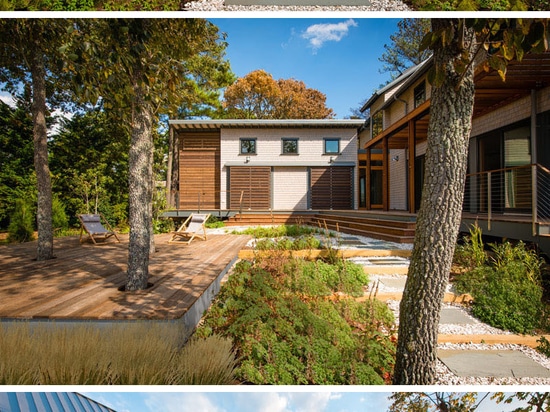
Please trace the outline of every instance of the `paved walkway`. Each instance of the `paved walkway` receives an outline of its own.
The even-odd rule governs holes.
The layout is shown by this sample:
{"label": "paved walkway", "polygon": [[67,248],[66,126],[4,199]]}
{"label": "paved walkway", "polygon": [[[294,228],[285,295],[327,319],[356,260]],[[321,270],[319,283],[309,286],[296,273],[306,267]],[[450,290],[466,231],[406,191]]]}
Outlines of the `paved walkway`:
{"label": "paved walkway", "polygon": [[[438,357],[442,365],[446,366],[448,375],[453,375],[459,379],[465,377],[481,379],[485,382],[496,382],[500,379],[506,383],[510,379],[537,379],[537,383],[543,382],[550,383],[550,360],[532,349],[538,345],[539,336],[522,336],[499,330],[483,323],[472,317],[466,308],[455,301],[471,300],[468,296],[453,300],[453,293],[448,293],[446,298],[447,303],[443,307],[440,320]],[[408,260],[403,258],[375,258],[368,257],[351,259],[363,266],[378,286],[379,291],[377,297],[388,301],[389,305],[398,313],[398,304],[405,285],[408,265]],[[368,239],[342,234],[342,247],[363,249],[369,247],[381,246],[380,241],[375,241],[376,245]],[[381,250],[402,246],[385,242]]]}

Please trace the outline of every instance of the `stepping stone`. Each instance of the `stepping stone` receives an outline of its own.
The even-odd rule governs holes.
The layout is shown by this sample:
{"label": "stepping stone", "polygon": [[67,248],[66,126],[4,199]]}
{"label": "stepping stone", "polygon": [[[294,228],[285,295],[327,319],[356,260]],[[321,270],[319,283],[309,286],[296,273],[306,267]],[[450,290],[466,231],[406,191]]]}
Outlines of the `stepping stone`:
{"label": "stepping stone", "polygon": [[243,5],[248,6],[257,5],[292,6],[365,6],[369,6],[371,3],[367,0],[225,0],[225,5]]}
{"label": "stepping stone", "polygon": [[402,278],[384,278],[380,279],[381,284],[382,283],[386,286],[390,288],[399,289],[404,289],[406,280],[406,276]]}
{"label": "stepping stone", "polygon": [[510,350],[438,350],[438,358],[456,375],[462,377],[484,377],[505,378],[509,377],[520,378],[550,378],[550,370],[537,363],[522,352]]}
{"label": "stepping stone", "polygon": [[468,324],[474,324],[477,322],[472,318],[466,314],[458,308],[452,308],[442,308],[441,313],[440,324],[455,324],[459,325]]}

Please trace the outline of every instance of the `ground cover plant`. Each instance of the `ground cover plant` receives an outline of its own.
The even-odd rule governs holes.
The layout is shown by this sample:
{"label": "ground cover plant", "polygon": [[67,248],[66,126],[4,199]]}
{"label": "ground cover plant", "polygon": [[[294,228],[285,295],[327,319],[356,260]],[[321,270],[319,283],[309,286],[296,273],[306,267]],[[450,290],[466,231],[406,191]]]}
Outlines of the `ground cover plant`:
{"label": "ground cover plant", "polygon": [[215,334],[232,338],[239,358],[239,364],[236,369],[236,376],[242,383],[263,384],[382,384],[390,380],[394,361],[393,316],[386,305],[374,299],[359,303],[347,295],[362,295],[364,286],[368,283],[368,278],[360,266],[343,261],[335,265],[322,261],[310,261],[294,258],[277,250],[262,252],[253,262],[241,261],[237,265],[196,332],[197,336],[206,337]]}
{"label": "ground cover plant", "polygon": [[454,284],[459,293],[470,293],[474,300],[472,311],[474,316],[495,327],[518,333],[532,333],[539,328],[546,328],[545,315],[545,306],[543,302],[543,289],[541,281],[541,269],[542,261],[534,250],[528,249],[524,243],[520,242],[514,245],[508,241],[489,245],[489,251],[485,250],[481,235],[481,230],[476,226],[471,229],[470,234],[465,240],[464,245],[458,245],[454,261],[463,268],[463,272],[456,276]]}
{"label": "ground cover plant", "polygon": [[172,324],[152,324],[141,323],[99,327],[92,324],[76,326],[64,326],[53,323],[34,325],[25,322],[0,324],[0,384],[17,385],[95,385],[204,384],[234,384],[233,370],[236,362],[231,342],[227,339],[215,335],[205,339],[193,339],[185,344],[181,328]]}
{"label": "ground cover plant", "polygon": [[112,11],[172,11],[181,10],[186,1],[172,0],[0,0],[0,10],[9,11],[17,10],[26,11],[93,11],[97,10]]}

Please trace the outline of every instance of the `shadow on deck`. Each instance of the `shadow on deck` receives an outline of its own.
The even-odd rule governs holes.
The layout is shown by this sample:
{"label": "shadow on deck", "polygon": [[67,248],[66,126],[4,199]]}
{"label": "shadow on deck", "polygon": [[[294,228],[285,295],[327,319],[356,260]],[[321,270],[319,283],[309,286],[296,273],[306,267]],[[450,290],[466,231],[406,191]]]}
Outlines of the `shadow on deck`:
{"label": "shadow on deck", "polygon": [[125,284],[128,252],[128,236],[121,236],[121,243],[109,241],[102,245],[80,244],[78,237],[56,238],[54,245],[56,258],[45,262],[35,262],[36,242],[14,245],[0,246],[0,320],[53,320],[60,322],[98,321],[108,322],[144,320],[163,321],[181,321],[192,330],[219,290],[221,280],[237,258],[239,252],[250,238],[246,236],[224,235],[210,235],[207,241],[194,241],[189,245],[168,243],[169,235],[156,235],[157,252],[150,258],[149,281],[154,285],[145,291],[131,292],[122,292],[117,289]]}

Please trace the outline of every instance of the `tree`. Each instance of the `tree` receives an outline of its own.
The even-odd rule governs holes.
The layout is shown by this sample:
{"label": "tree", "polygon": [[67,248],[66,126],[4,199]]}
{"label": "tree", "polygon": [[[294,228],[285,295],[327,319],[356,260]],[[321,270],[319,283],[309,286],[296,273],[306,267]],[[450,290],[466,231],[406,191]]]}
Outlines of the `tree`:
{"label": "tree", "polygon": [[228,63],[223,60],[225,44],[220,37],[217,27],[207,21],[199,19],[108,19],[104,20],[78,20],[75,30],[69,28],[74,37],[72,43],[63,48],[75,62],[68,67],[76,74],[76,83],[82,85],[78,92],[82,99],[96,103],[100,97],[105,110],[118,114],[118,121],[127,126],[130,136],[129,163],[129,213],[130,237],[126,291],[147,288],[149,255],[154,249],[152,226],[153,160],[154,151],[153,128],[160,113],[170,114],[175,112],[182,102],[193,102],[202,100],[208,94],[202,91],[208,89],[210,98],[222,87],[231,76]]}
{"label": "tree", "polygon": [[412,19],[403,19],[398,22],[398,31],[390,36],[391,44],[384,44],[385,51],[379,59],[384,65],[379,73],[383,73],[390,72],[392,80],[398,77],[408,68],[419,64],[431,55],[431,51],[427,49],[420,51],[420,45],[424,37],[430,30],[430,19],[425,19],[416,18]]}
{"label": "tree", "polygon": [[473,412],[477,410],[483,402],[492,401],[497,404],[503,404],[518,406],[513,409],[513,412],[545,412],[550,410],[550,393],[530,392],[518,392],[511,394],[505,394],[501,392],[489,393],[465,392],[455,392],[451,393],[439,392],[427,393],[429,392],[398,392],[391,395],[389,398],[392,402],[388,412]]}
{"label": "tree", "polygon": [[5,83],[7,89],[16,95],[20,89],[31,90],[32,100],[31,110],[33,123],[34,165],[36,171],[37,189],[37,221],[38,233],[37,260],[47,260],[53,258],[52,194],[47,142],[48,137],[46,119],[48,111],[47,102],[53,100],[54,92],[60,89],[59,82],[59,68],[58,61],[61,57],[58,48],[63,38],[63,22],[58,20],[24,19],[1,19],[0,24],[0,82]]}
{"label": "tree", "polygon": [[[32,120],[30,114],[30,104],[24,99],[17,99],[15,109],[0,101],[0,154],[0,209],[0,228],[5,229],[9,223],[9,218],[15,208],[16,199],[23,198],[29,199],[36,189],[33,160]],[[33,231],[34,229],[34,217],[33,220]]]}
{"label": "tree", "polygon": [[424,183],[421,204],[417,217],[416,234],[405,288],[400,306],[400,318],[396,359],[393,383],[403,385],[433,384],[435,377],[437,333],[442,300],[449,275],[461,216],[471,123],[474,100],[474,61],[480,53],[487,51],[491,53],[484,64],[498,70],[505,77],[506,63],[514,59],[520,60],[527,51],[540,51],[546,49],[550,36],[547,20],[451,19],[433,19],[431,32],[426,36],[423,45],[432,49],[434,58],[433,67],[428,76],[433,85],[428,133]]}
{"label": "tree", "polygon": [[256,70],[239,79],[225,90],[224,97],[225,117],[234,118],[263,119],[318,119],[331,118],[335,115],[331,109],[326,107],[326,96],[322,93],[315,89],[307,88],[303,82],[293,79],[273,79],[272,75],[263,70]]}

